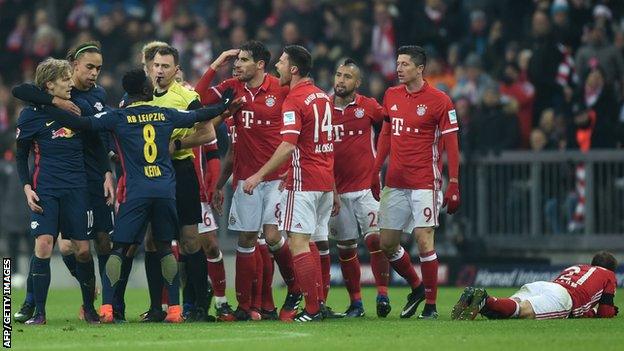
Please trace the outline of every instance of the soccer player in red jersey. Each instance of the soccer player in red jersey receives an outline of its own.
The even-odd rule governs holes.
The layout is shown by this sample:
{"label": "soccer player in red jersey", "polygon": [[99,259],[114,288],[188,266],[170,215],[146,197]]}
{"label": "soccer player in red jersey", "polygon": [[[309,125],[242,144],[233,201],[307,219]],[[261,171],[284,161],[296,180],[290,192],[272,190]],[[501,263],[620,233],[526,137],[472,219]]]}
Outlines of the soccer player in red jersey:
{"label": "soccer player in red jersey", "polygon": [[[391,311],[387,294],[389,275],[389,264],[380,247],[379,230],[377,225],[379,205],[368,186],[376,154],[374,142],[373,125],[382,122],[384,118],[383,109],[374,98],[365,97],[356,92],[361,83],[361,70],[353,60],[347,58],[336,70],[334,78],[333,114],[334,144],[335,150],[334,174],[341,205],[338,215],[330,219],[330,234],[337,242],[341,268],[346,287],[350,297],[351,304],[345,313],[346,317],[360,317],[365,315],[361,297],[360,277],[361,273],[360,264],[357,253],[357,243],[360,233],[364,236],[364,240],[371,256],[371,266],[378,292],[377,301],[377,315],[384,318]],[[326,249],[321,246],[326,243],[316,242],[318,250]]]}
{"label": "soccer player in red jersey", "polygon": [[[258,232],[263,231],[270,250],[273,254],[284,279],[288,286],[288,295],[280,313],[280,318],[292,319],[302,298],[299,290],[295,283],[292,258],[286,242],[278,230],[278,223],[281,211],[279,186],[281,174],[285,172],[285,167],[276,168],[271,174],[267,174],[257,190],[252,194],[245,194],[242,188],[242,181],[254,174],[266,163],[281,142],[280,130],[282,126],[281,107],[289,90],[288,86],[281,86],[277,78],[266,73],[266,68],[271,54],[261,42],[251,41],[241,46],[239,50],[228,50],[213,62],[196,87],[203,103],[219,100],[222,92],[229,88],[234,88],[237,96],[246,98],[244,105],[232,118],[230,135],[231,145],[225,157],[220,177],[217,182],[213,204],[219,213],[223,195],[222,189],[232,173],[235,190],[229,215],[229,229],[239,232],[238,246],[237,250],[235,287],[239,305],[235,313],[237,320],[247,320],[251,318],[252,286],[258,269],[255,254]],[[229,79],[214,87],[210,86],[216,70],[229,59],[235,57],[234,70],[236,77]],[[277,315],[272,297],[267,295],[260,311],[253,311],[256,317],[258,313],[266,319],[276,319]],[[264,254],[263,260],[268,268],[270,256]],[[263,275],[265,283],[271,280],[273,275]]]}
{"label": "soccer player in red jersey", "polygon": [[[423,77],[426,61],[426,52],[420,46],[403,46],[397,50],[397,72],[400,85],[389,88],[384,95],[383,106],[387,115],[378,144],[378,157],[373,174],[373,191],[378,185],[378,172],[389,150],[390,156],[385,185],[380,203],[381,246],[395,271],[405,279],[412,288],[400,318],[408,318],[414,315],[420,302],[427,300],[419,319],[436,319],[438,315],[436,308],[438,262],[434,246],[434,228],[438,226],[438,216],[440,208],[448,205],[447,212],[452,215],[459,207],[459,189],[458,185],[459,155],[457,135],[458,125],[456,113],[450,98],[444,93],[428,84]],[[410,257],[400,245],[402,231],[413,232],[419,249],[423,279],[422,284],[411,262]],[[440,153],[443,149],[447,152],[449,181],[443,198],[441,194],[442,182]]]}
{"label": "soccer player in red jersey", "polygon": [[214,217],[210,203],[212,199],[212,192],[215,187],[216,182],[220,172],[220,160],[217,145],[217,139],[209,143],[192,149],[195,155],[194,164],[200,187],[200,198],[202,210],[202,221],[198,226],[202,248],[207,258],[207,269],[212,285],[215,302],[217,318],[222,321],[231,321],[235,320],[232,310],[228,303],[225,295],[226,281],[225,272],[222,253],[219,248],[217,233],[218,227]]}
{"label": "soccer player in red jersey", "polygon": [[534,319],[591,318],[612,318],[618,314],[618,308],[614,304],[614,299],[617,283],[615,272],[617,265],[617,261],[611,253],[602,251],[596,254],[593,258],[590,265],[584,264],[572,266],[565,269],[551,282],[540,281],[526,284],[509,298],[497,298],[489,296],[485,289],[468,287],[464,291],[452,312],[452,318],[460,320],[469,319],[474,319],[478,313],[490,319],[507,319],[511,318]]}
{"label": "soccer player in red jersey", "polygon": [[291,160],[283,194],[281,200],[282,207],[281,224],[289,236],[289,244],[293,257],[293,264],[297,281],[305,297],[305,309],[293,319],[299,322],[305,322],[322,319],[317,288],[317,275],[320,270],[310,250],[310,236],[320,227],[327,227],[334,199],[332,124],[332,106],[330,98],[321,90],[315,86],[309,76],[312,65],[311,55],[305,48],[295,45],[286,46],[276,66],[280,84],[290,86],[290,91],[282,106],[283,127],[281,132],[283,140],[266,164],[257,172],[245,180],[243,188],[246,193],[252,194],[265,178],[280,168],[286,161]]}

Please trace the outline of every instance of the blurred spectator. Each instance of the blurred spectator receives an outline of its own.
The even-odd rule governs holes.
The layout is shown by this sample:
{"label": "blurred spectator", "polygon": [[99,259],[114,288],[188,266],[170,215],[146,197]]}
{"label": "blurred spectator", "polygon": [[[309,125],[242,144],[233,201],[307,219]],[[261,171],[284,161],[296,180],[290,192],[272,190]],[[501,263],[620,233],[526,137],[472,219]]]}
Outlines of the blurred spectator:
{"label": "blurred spectator", "polygon": [[619,106],[612,85],[607,83],[605,79],[605,72],[600,65],[594,64],[588,74],[584,84],[574,99],[573,112],[573,120],[576,127],[572,143],[582,150],[601,148],[614,148],[622,136],[616,134],[619,130],[618,125],[618,120]]}
{"label": "blurred spectator", "polygon": [[450,92],[454,87],[456,83],[455,77],[452,71],[445,67],[444,62],[437,56],[433,55],[428,58],[427,64],[425,70],[425,74],[426,79],[430,85],[435,87],[446,92]]}
{"label": "blurred spectator", "polygon": [[385,79],[389,82],[394,80],[395,76],[396,47],[395,46],[395,28],[387,5],[380,2],[375,4],[374,9],[374,24],[372,32],[372,50],[373,64],[376,71],[380,72]]}
{"label": "blurred spectator", "polygon": [[533,125],[532,121],[534,94],[534,86],[528,81],[521,79],[520,67],[514,62],[510,62],[506,64],[501,81],[501,94],[510,98],[515,99],[518,104],[519,137],[520,147],[525,149],[529,147],[529,137]]}
{"label": "blurred spectator", "polygon": [[452,91],[452,98],[461,97],[459,96],[468,98],[472,104],[477,104],[482,100],[484,91],[487,86],[492,84],[492,80],[488,74],[483,71],[481,58],[477,55],[473,53],[468,56],[465,61],[465,75],[457,77],[457,83],[455,87]]}
{"label": "blurred spectator", "polygon": [[575,60],[577,72],[581,81],[584,81],[592,68],[590,61],[597,61],[604,71],[604,77],[609,84],[616,83],[621,88],[622,80],[624,76],[624,60],[621,53],[612,43],[608,42],[606,31],[606,27],[602,24],[597,23],[593,23],[587,26],[587,43],[579,48]]}
{"label": "blurred spectator", "polygon": [[558,102],[562,104],[562,91],[560,87],[556,82],[559,65],[563,61],[563,56],[556,43],[551,31],[551,24],[546,13],[537,10],[532,17],[532,35],[529,47],[531,48],[532,52],[528,67],[528,77],[535,88],[535,95],[533,121],[535,126],[541,113],[544,109],[554,107]]}
{"label": "blurred spectator", "polygon": [[471,146],[474,151],[483,154],[492,153],[497,154],[504,150],[510,150],[516,147],[518,138],[518,124],[517,117],[506,109],[501,99],[498,86],[490,82],[484,89],[483,98],[481,103],[476,110],[470,121],[471,139]]}

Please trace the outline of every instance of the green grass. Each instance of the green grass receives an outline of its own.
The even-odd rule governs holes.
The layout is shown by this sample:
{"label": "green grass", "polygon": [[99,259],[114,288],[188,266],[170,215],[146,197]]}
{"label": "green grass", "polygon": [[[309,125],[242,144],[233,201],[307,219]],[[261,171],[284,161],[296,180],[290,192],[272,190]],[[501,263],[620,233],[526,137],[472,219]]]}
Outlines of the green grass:
{"label": "green grass", "polygon": [[[88,325],[77,319],[80,296],[78,289],[50,291],[47,310],[48,324],[44,326],[13,325],[13,348],[17,350],[151,350],[298,350],[382,351],[411,350],[431,351],[436,350],[601,350],[621,350],[624,339],[624,322],[622,316],[611,320],[565,320],[533,321],[523,320],[491,321],[480,319],[475,321],[455,322],[450,320],[450,311],[462,289],[440,288],[438,306],[440,317],[439,321],[401,320],[398,316],[408,290],[404,288],[390,288],[393,311],[387,319],[377,319],[375,312],[375,290],[367,287],[362,293],[368,316],[357,320],[337,320],[302,324],[275,322],[205,323],[173,325],[136,323],[138,314],[144,311],[148,303],[147,292],[143,290],[129,290],[127,295],[129,323],[116,325]],[[343,287],[335,287],[330,293],[329,305],[339,312],[348,305],[347,295]],[[24,291],[15,291],[13,295],[13,313],[17,310],[23,298]],[[505,296],[511,294],[513,289],[490,289],[490,294]],[[283,301],[285,291],[279,288],[275,297],[277,302]]]}

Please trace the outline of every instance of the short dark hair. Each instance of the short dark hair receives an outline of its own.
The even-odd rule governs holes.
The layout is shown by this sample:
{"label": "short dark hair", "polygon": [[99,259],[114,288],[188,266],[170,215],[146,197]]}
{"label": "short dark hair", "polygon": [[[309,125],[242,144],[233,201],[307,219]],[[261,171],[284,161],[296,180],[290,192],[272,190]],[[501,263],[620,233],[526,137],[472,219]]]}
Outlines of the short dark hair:
{"label": "short dark hair", "polygon": [[310,53],[307,49],[302,46],[298,45],[289,45],[284,48],[284,52],[288,55],[290,64],[297,67],[299,71],[299,75],[302,77],[308,77],[311,71],[312,67],[312,58]]}
{"label": "short dark hair", "polygon": [[426,65],[427,58],[426,51],[422,47],[414,45],[408,45],[406,46],[401,46],[397,51],[397,55],[408,55],[411,59],[417,66],[422,65]]}
{"label": "short dark hair", "polygon": [[125,73],[122,79],[122,86],[126,93],[130,96],[139,96],[144,94],[144,89],[148,83],[148,79],[145,72],[142,68],[135,68]]}
{"label": "short dark hair", "polygon": [[609,270],[615,272],[618,263],[614,256],[610,253],[605,251],[601,251],[596,253],[593,258],[591,262],[591,266],[598,266]]}
{"label": "short dark hair", "polygon": [[[153,59],[154,58],[156,54],[160,54],[162,56],[170,55],[173,56],[174,60],[174,64],[177,65],[179,64],[179,53],[177,49],[172,46],[168,45],[167,46],[157,47],[152,58]],[[146,56],[146,61],[147,59],[147,54]]]}
{"label": "short dark hair", "polygon": [[239,49],[242,51],[246,51],[250,52],[254,62],[264,61],[266,67],[268,67],[271,59],[271,54],[264,44],[260,42],[255,40],[251,40],[243,44]]}
{"label": "short dark hair", "polygon": [[66,58],[69,62],[73,62],[86,53],[97,53],[101,54],[101,45],[99,41],[89,41],[82,43],[70,48],[67,53]]}

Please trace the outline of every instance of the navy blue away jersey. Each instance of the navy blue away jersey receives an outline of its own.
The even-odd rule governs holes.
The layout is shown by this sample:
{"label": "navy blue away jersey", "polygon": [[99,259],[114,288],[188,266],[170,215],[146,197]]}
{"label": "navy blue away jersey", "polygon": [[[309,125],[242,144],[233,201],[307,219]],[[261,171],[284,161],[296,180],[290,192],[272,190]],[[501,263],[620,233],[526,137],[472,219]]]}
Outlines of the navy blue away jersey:
{"label": "navy blue away jersey", "polygon": [[35,166],[32,176],[32,187],[39,192],[54,189],[87,187],[83,151],[83,141],[79,134],[66,127],[62,127],[59,123],[52,120],[46,113],[35,107],[29,106],[23,109],[19,116],[17,124],[17,140],[28,140],[32,142],[35,159]]}
{"label": "navy blue away jersey", "polygon": [[[106,91],[101,87],[96,85],[88,90],[84,91],[73,88],[71,92],[71,101],[75,103],[81,110],[81,116],[92,116],[98,113],[111,110],[105,105],[106,97]],[[99,161],[92,148],[87,147],[84,151],[85,155],[84,161],[87,174],[87,178],[90,183],[98,183],[100,188],[103,180],[102,168],[109,165],[98,165]],[[85,131],[85,138],[90,138],[99,137],[107,151],[109,150],[112,142],[109,132],[101,132]]]}
{"label": "navy blue away jersey", "polygon": [[148,105],[147,103],[135,103],[126,108],[102,113],[90,117],[93,130],[109,130],[113,132],[113,138],[117,148],[123,172],[121,182],[125,189],[120,195],[120,202],[138,198],[166,198],[175,199],[175,175],[169,152],[170,138],[174,128],[189,127],[196,122],[196,113],[192,111],[182,111]]}

